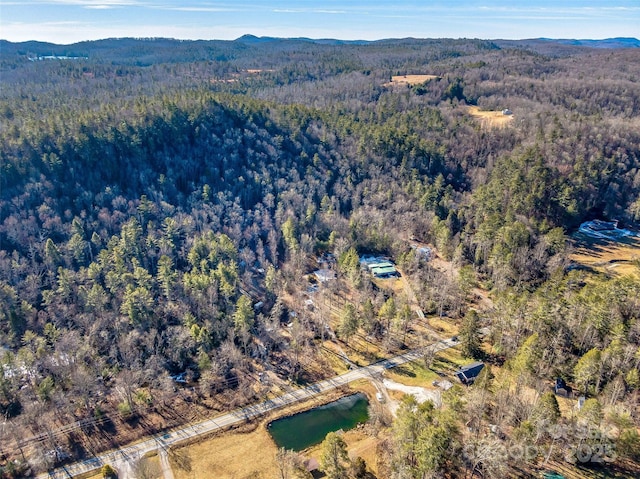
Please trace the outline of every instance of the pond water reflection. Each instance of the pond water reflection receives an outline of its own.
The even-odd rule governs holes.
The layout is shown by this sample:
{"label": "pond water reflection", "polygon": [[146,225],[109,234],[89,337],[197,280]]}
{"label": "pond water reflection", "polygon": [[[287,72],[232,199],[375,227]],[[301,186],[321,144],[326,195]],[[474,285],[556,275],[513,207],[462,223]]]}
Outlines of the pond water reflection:
{"label": "pond water reflection", "polygon": [[327,433],[339,430],[349,430],[368,420],[368,400],[364,394],[358,393],[310,410],[277,420],[269,424],[268,429],[278,447],[299,451],[323,441]]}

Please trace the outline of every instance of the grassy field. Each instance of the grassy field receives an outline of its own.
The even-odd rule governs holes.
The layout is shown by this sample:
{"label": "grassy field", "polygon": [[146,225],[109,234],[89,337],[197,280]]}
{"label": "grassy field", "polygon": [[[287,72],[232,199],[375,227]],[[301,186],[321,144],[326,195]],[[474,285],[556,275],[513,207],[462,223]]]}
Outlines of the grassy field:
{"label": "grassy field", "polygon": [[408,386],[431,387],[434,380],[447,379],[455,384],[457,380],[452,373],[462,365],[472,361],[462,357],[458,347],[439,352],[435,357],[431,368],[427,369],[422,361],[417,361],[404,364],[386,372],[385,376],[394,381]]}
{"label": "grassy field", "polygon": [[99,469],[91,473],[83,474],[79,476],[76,477],[79,479],[103,479],[103,476]]}
{"label": "grassy field", "polygon": [[634,262],[640,261],[640,238],[630,236],[622,238],[618,241],[608,240],[601,238],[595,238],[578,233],[574,235],[575,247],[575,252],[569,257],[574,263],[595,271],[612,275],[617,276],[631,275],[640,276],[640,265]]}
{"label": "grassy field", "polygon": [[404,84],[415,85],[422,84],[429,81],[441,78],[435,75],[399,75],[397,76],[392,76],[390,84]]}
{"label": "grassy field", "polygon": [[476,106],[468,106],[468,113],[475,118],[479,119],[483,128],[500,128],[505,127],[513,120],[514,116],[512,115],[505,115],[500,111],[485,111],[481,110]]}
{"label": "grassy field", "polygon": [[[194,479],[208,477],[214,477],[218,479],[271,479],[279,476],[275,457],[278,450],[267,429],[267,425],[274,419],[307,410],[338,398],[344,393],[336,391],[318,398],[282,409],[256,423],[243,425],[238,428],[173,449],[169,456],[175,479]],[[358,382],[350,389],[366,392],[370,397],[375,394],[375,389],[368,383]],[[306,451],[302,452],[305,457],[314,457]],[[352,440],[353,445],[359,441]]]}
{"label": "grassy field", "polygon": [[424,387],[431,386],[432,381],[439,379],[440,377],[434,370],[428,369],[420,362],[415,362],[402,365],[386,372],[385,376],[391,380],[408,386],[413,386]]}
{"label": "grassy field", "polygon": [[244,478],[259,479],[270,479],[276,477],[278,472],[275,457],[277,448],[266,429],[266,423],[264,422],[250,432],[226,432],[218,436],[193,444],[176,449],[176,453],[170,456],[170,462],[176,479],[192,479],[208,477],[214,477],[222,479],[240,479]]}

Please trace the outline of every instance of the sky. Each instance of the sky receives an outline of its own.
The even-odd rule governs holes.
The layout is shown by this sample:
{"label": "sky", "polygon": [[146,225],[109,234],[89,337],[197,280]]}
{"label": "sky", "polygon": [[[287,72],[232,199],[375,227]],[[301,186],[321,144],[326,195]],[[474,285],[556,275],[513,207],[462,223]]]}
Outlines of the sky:
{"label": "sky", "polygon": [[413,0],[249,0],[0,0],[0,38],[12,41],[37,40],[65,44],[86,40],[127,37],[164,37],[182,39],[214,39],[231,40],[246,34],[260,36],[326,38],[350,40],[374,40],[386,38],[480,38],[484,39],[563,38],[594,39],[617,37],[640,37],[640,0],[451,0],[447,1]]}

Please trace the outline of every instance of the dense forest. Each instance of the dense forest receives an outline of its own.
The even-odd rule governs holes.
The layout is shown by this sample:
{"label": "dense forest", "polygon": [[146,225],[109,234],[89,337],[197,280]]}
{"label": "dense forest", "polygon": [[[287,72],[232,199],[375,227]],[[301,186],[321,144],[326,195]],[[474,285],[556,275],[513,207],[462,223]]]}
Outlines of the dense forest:
{"label": "dense forest", "polygon": [[[523,467],[516,459],[505,463],[490,455],[457,453],[471,442],[561,443],[549,433],[549,424],[583,424],[611,438],[617,468],[640,463],[640,276],[605,275],[571,265],[572,233],[586,220],[606,218],[632,229],[640,222],[640,48],[597,48],[546,41],[388,40],[370,43],[264,39],[247,36],[232,42],[187,42],[161,39],[107,40],[66,46],[2,42],[0,53],[0,385],[0,476],[20,477],[118,444],[116,432],[127,425],[141,434],[193,419],[187,412],[168,418],[168,411],[219,410],[251,402],[263,394],[256,386],[257,363],[270,363],[281,379],[298,383],[314,379],[310,369],[324,336],[325,324],[301,306],[317,258],[331,252],[339,276],[322,295],[349,291],[350,302],[334,330],[343,342],[360,330],[391,353],[408,346],[403,336],[412,321],[399,295],[379,290],[360,269],[356,253],[380,253],[395,259],[412,285],[422,310],[458,324],[466,356],[487,359],[503,371],[463,390],[455,388],[448,406],[440,410],[405,402],[386,447],[388,477],[398,478],[463,476],[468,472],[501,478]],[[562,417],[549,385],[562,376],[587,399],[578,417]],[[429,243],[455,273],[441,271],[417,257],[409,242]],[[506,127],[490,127],[469,114],[469,108],[514,112]],[[465,424],[483,430],[477,423],[496,425],[510,434],[468,439]],[[418,85],[389,83],[393,75],[428,74],[435,77]],[[491,308],[475,308],[473,288],[489,292]],[[145,427],[143,418],[155,411],[163,420]],[[478,331],[482,325],[490,331],[481,342]]]}

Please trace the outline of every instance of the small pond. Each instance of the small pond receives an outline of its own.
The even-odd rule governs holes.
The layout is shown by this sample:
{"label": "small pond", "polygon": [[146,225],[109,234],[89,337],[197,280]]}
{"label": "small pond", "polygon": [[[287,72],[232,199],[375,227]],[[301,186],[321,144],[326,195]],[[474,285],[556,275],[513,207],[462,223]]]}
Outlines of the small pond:
{"label": "small pond", "polygon": [[323,441],[327,433],[339,430],[349,430],[368,420],[368,401],[365,395],[361,393],[357,393],[319,407],[281,419],[276,420],[269,424],[269,431],[278,447],[299,451]]}

